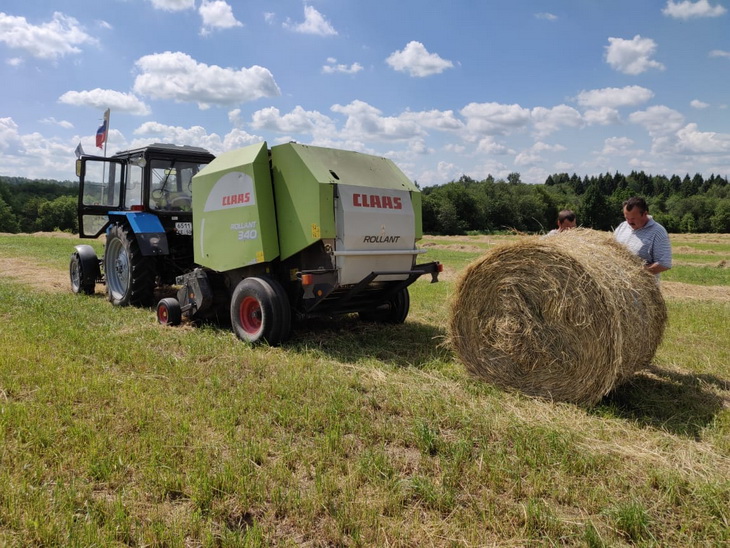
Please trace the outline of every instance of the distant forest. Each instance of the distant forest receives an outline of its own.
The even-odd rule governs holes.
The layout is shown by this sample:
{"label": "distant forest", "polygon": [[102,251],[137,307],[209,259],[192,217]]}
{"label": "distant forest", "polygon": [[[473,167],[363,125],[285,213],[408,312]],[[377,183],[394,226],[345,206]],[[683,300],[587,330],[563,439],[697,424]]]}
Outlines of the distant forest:
{"label": "distant forest", "polygon": [[[570,209],[576,212],[579,225],[601,230],[613,230],[622,220],[622,202],[635,194],[647,199],[653,218],[673,233],[730,233],[730,188],[727,178],[713,175],[705,179],[701,174],[669,177],[647,175],[643,172],[632,172],[627,176],[617,173],[583,178],[565,173],[550,175],[544,184],[526,184],[520,181],[520,173],[512,173],[504,180],[490,177],[480,182],[466,176],[445,184],[423,188],[423,228],[425,233],[442,234],[489,233],[511,231],[542,233],[554,228],[558,212],[562,209]],[[79,230],[76,211],[78,183],[70,181],[40,180],[0,176],[0,232],[65,231],[75,233]]]}
{"label": "distant forest", "polygon": [[35,180],[18,177],[0,176],[0,232],[19,233],[30,233],[40,231],[57,231],[78,232],[77,209],[78,183],[69,181]]}
{"label": "distant forest", "polygon": [[463,175],[459,180],[442,185],[423,188],[423,232],[448,235],[470,233],[490,233],[508,231],[531,233],[547,232],[555,227],[558,212],[563,209],[571,209],[576,213],[579,226],[610,231],[623,221],[622,204],[628,197],[641,196],[647,200],[650,214],[671,233],[730,233],[730,188],[727,178],[712,175],[705,179],[701,174],[669,177],[658,175],[654,176],[634,171],[627,176],[617,173],[583,178],[565,173],[550,175],[543,185],[525,184],[521,182],[519,173],[511,173],[506,180],[496,180],[490,176],[481,182]]}

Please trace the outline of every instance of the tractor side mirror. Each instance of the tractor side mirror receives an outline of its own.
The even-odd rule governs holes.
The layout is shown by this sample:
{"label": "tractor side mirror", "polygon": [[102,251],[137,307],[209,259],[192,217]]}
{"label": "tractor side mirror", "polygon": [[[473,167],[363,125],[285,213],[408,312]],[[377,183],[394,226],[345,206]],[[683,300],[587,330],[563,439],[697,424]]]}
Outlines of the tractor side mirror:
{"label": "tractor side mirror", "polygon": [[77,159],[75,165],[76,176],[80,178],[84,175],[85,169],[85,163],[81,159]]}

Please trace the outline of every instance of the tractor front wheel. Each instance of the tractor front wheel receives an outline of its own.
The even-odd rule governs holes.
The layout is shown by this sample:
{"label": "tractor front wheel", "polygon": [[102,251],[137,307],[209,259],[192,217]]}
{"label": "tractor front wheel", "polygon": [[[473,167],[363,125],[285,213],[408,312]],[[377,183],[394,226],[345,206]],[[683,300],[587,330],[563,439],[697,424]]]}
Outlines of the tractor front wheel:
{"label": "tractor front wheel", "polygon": [[83,270],[83,266],[80,255],[78,252],[72,254],[69,267],[71,287],[73,293],[91,295],[95,292],[95,283],[90,284],[84,281],[85,274]]}
{"label": "tractor front wheel", "polygon": [[241,340],[251,343],[266,342],[271,345],[277,345],[288,335],[290,328],[290,314],[284,314],[284,305],[289,313],[288,303],[282,302],[282,293],[274,286],[277,282],[264,278],[256,277],[244,278],[236,287],[231,300],[230,311],[232,328],[234,332]]}
{"label": "tractor front wheel", "polygon": [[138,306],[152,306],[154,302],[155,276],[154,264],[152,258],[143,256],[133,232],[129,228],[119,224],[113,224],[108,232],[104,258],[107,298],[113,304],[119,306],[133,305]]}

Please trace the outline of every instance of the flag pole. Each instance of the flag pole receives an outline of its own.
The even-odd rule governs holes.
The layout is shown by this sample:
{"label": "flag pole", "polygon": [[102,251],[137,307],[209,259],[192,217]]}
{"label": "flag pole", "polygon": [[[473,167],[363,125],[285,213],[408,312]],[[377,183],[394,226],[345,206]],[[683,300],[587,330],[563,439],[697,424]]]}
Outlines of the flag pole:
{"label": "flag pole", "polygon": [[[108,107],[104,112],[102,125],[103,131],[103,141],[104,147],[103,151],[104,157],[105,159],[107,155],[107,144],[109,132],[110,109]],[[106,161],[103,164],[102,179],[103,183],[106,179]],[[107,188],[104,185],[103,188]],[[109,200],[112,197],[108,197]]]}
{"label": "flag pole", "polygon": [[106,127],[106,136],[104,142],[104,157],[108,156],[107,155],[107,148],[108,138],[110,127],[110,110],[109,107],[105,113]]}

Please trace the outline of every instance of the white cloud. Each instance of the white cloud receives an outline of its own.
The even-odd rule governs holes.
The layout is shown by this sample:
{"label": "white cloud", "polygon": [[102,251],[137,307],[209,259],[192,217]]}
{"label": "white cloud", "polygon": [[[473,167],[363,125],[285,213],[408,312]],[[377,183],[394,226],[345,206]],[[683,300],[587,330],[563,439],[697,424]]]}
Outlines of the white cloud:
{"label": "white cloud", "polygon": [[223,0],[212,0],[214,1],[203,0],[199,8],[199,12],[203,20],[203,27],[201,34],[208,34],[211,30],[220,29],[225,29],[244,26],[237,20],[233,14],[231,6]]}
{"label": "white cloud", "polygon": [[616,109],[608,107],[603,107],[596,109],[592,109],[586,110],[583,114],[583,120],[590,125],[611,125],[620,123],[620,117],[618,112]]}
{"label": "white cloud", "polygon": [[696,123],[691,123],[677,132],[677,145],[680,152],[686,154],[730,154],[730,134],[722,134],[714,132],[704,132],[698,131],[698,127]]}
{"label": "white cloud", "polygon": [[228,112],[228,119],[231,124],[235,127],[243,127],[243,122],[241,116],[241,109],[236,108]]}
{"label": "white cloud", "polygon": [[133,94],[118,92],[118,91],[96,88],[92,90],[78,91],[69,91],[65,93],[58,99],[59,103],[77,106],[86,106],[101,110],[110,108],[114,111],[120,111],[129,113],[135,115],[148,115],[151,111],[148,106]]}
{"label": "white cloud", "polygon": [[523,151],[517,154],[514,159],[514,164],[520,167],[533,166],[539,164],[543,162],[543,158],[537,154],[533,151],[527,150],[528,151]]}
{"label": "white cloud", "polygon": [[663,70],[665,65],[650,58],[655,54],[657,47],[655,42],[649,38],[642,38],[637,34],[633,39],[629,40],[612,37],[609,38],[609,46],[606,46],[606,60],[611,67],[620,72],[631,75],[638,75],[652,68]]}
{"label": "white cloud", "polygon": [[635,149],[633,151],[634,141],[627,137],[612,137],[604,140],[604,146],[601,152],[604,155],[630,155],[635,153]]}
{"label": "white cloud", "polygon": [[71,129],[74,127],[72,123],[68,121],[64,120],[56,120],[55,117],[47,117],[49,118],[44,118],[39,121],[42,123],[52,125],[56,125],[65,129]]}
{"label": "white cloud", "polygon": [[141,73],[135,78],[134,89],[137,93],[158,99],[170,99],[180,102],[195,102],[202,110],[214,105],[232,105],[267,97],[280,96],[280,91],[271,73],[268,69],[255,65],[249,68],[233,69],[199,63],[188,55],[181,52],[164,52],[166,53],[147,55],[137,60],[136,65]]}
{"label": "white cloud", "polygon": [[321,13],[311,6],[305,5],[304,10],[305,21],[298,23],[294,23],[288,20],[284,23],[284,27],[299,33],[316,35],[321,36],[333,36],[338,34],[334,28]]}
{"label": "white cloud", "polygon": [[553,145],[539,141],[534,143],[530,150],[537,152],[562,152],[567,150],[565,146],[558,144],[553,144]]}
{"label": "white cloud", "polygon": [[515,154],[515,151],[501,143],[497,142],[492,136],[487,136],[480,140],[476,148],[476,152],[481,154],[496,155],[500,155]]}
{"label": "white cloud", "polygon": [[690,102],[690,106],[693,108],[698,109],[704,109],[709,107],[710,105],[709,104],[696,99]]}
{"label": "white cloud", "polygon": [[204,128],[200,126],[192,126],[187,128],[178,126],[171,126],[154,122],[146,122],[135,130],[134,134],[141,137],[128,144],[127,148],[148,145],[151,137],[158,141],[186,145],[200,146],[216,154],[263,141],[262,137],[250,134],[239,129],[234,129],[222,138],[217,133],[210,133]]}
{"label": "white cloud", "polygon": [[676,2],[668,0],[666,7],[661,11],[667,16],[679,19],[684,19],[710,17],[718,17],[723,15],[727,10],[721,5],[712,6],[708,0],[698,0],[696,3],[689,0],[684,0],[680,2]]}
{"label": "white cloud", "polygon": [[363,66],[360,63],[356,62],[350,65],[342,64],[336,62],[338,61],[334,58],[328,58],[326,64],[322,68],[322,72],[325,74],[344,73],[345,74],[354,74],[363,70]]}
{"label": "white cloud", "polygon": [[555,21],[559,18],[557,16],[551,13],[545,12],[541,13],[536,13],[535,16],[536,18],[551,21]]}
{"label": "white cloud", "polygon": [[11,117],[5,117],[0,119],[0,148],[4,149],[9,147],[10,143],[18,139],[19,135],[17,125]]}
{"label": "white cloud", "polygon": [[415,138],[408,142],[408,151],[414,154],[419,155],[424,155],[434,153],[433,149],[430,149],[423,138]]}
{"label": "white cloud", "polygon": [[531,110],[531,116],[535,130],[536,135],[542,136],[548,135],[564,127],[579,127],[583,125],[583,120],[580,113],[575,109],[566,105],[559,105],[553,108],[537,107]]}
{"label": "white cloud", "polygon": [[343,137],[350,140],[366,140],[370,139],[383,140],[406,140],[426,134],[417,122],[399,117],[383,117],[381,111],[362,101],[356,100],[347,105],[333,105],[331,110],[347,117],[342,133]]}
{"label": "white cloud", "polygon": [[334,134],[336,130],[333,121],[327,116],[315,111],[306,111],[300,106],[296,106],[290,113],[282,115],[278,109],[274,107],[269,107],[255,112],[252,116],[251,127],[254,129],[272,131],[282,133],[300,134],[321,132]]}
{"label": "white cloud", "polygon": [[[21,175],[30,178],[51,178],[72,179],[74,176],[72,164],[69,164],[69,158],[73,158],[73,151],[77,144],[82,140],[78,135],[68,140],[45,136],[37,132],[26,134],[22,134],[13,118],[0,118],[0,174],[11,176]],[[88,149],[93,148],[94,136],[88,136],[83,145]]]}
{"label": "white cloud", "polygon": [[71,54],[77,54],[81,52],[80,45],[98,43],[95,39],[85,32],[83,28],[75,18],[67,16],[59,12],[54,13],[51,21],[40,25],[32,25],[23,17],[12,16],[0,12],[0,41],[6,44],[9,48],[22,50],[33,57],[41,59],[52,60]]}
{"label": "white cloud", "polygon": [[156,9],[167,11],[181,11],[189,9],[194,9],[195,5],[195,0],[150,0],[152,6]]}
{"label": "white cloud", "polygon": [[621,88],[614,88],[614,87],[582,91],[577,95],[577,102],[582,106],[596,108],[603,107],[616,108],[626,106],[635,106],[651,99],[655,95],[652,91],[646,88],[634,85]]}
{"label": "white cloud", "polygon": [[416,123],[422,127],[444,131],[459,131],[464,129],[464,123],[455,117],[453,110],[443,111],[435,110],[414,112],[408,111],[401,114],[400,118],[405,121],[411,121]]}
{"label": "white cloud", "polygon": [[424,77],[440,73],[449,68],[454,67],[451,61],[443,59],[438,55],[429,53],[421,42],[411,41],[405,47],[402,51],[395,51],[386,59],[386,63],[395,70],[401,72],[406,72],[415,77]]}
{"label": "white cloud", "polygon": [[709,54],[710,57],[721,57],[730,58],[730,51],[718,50],[712,50]]}
{"label": "white cloud", "polygon": [[556,171],[556,172],[560,173],[567,172],[573,169],[574,168],[574,164],[569,162],[561,161],[557,162],[553,165],[553,166]]}
{"label": "white cloud", "polygon": [[638,111],[630,114],[629,120],[644,127],[652,136],[657,137],[678,131],[682,126],[684,122],[684,118],[682,114],[665,106],[653,106],[643,111]]}
{"label": "white cloud", "polygon": [[530,121],[530,110],[516,104],[508,105],[491,102],[489,103],[470,103],[461,110],[460,114],[466,118],[466,125],[469,130],[479,134],[494,135],[504,134],[527,127]]}

